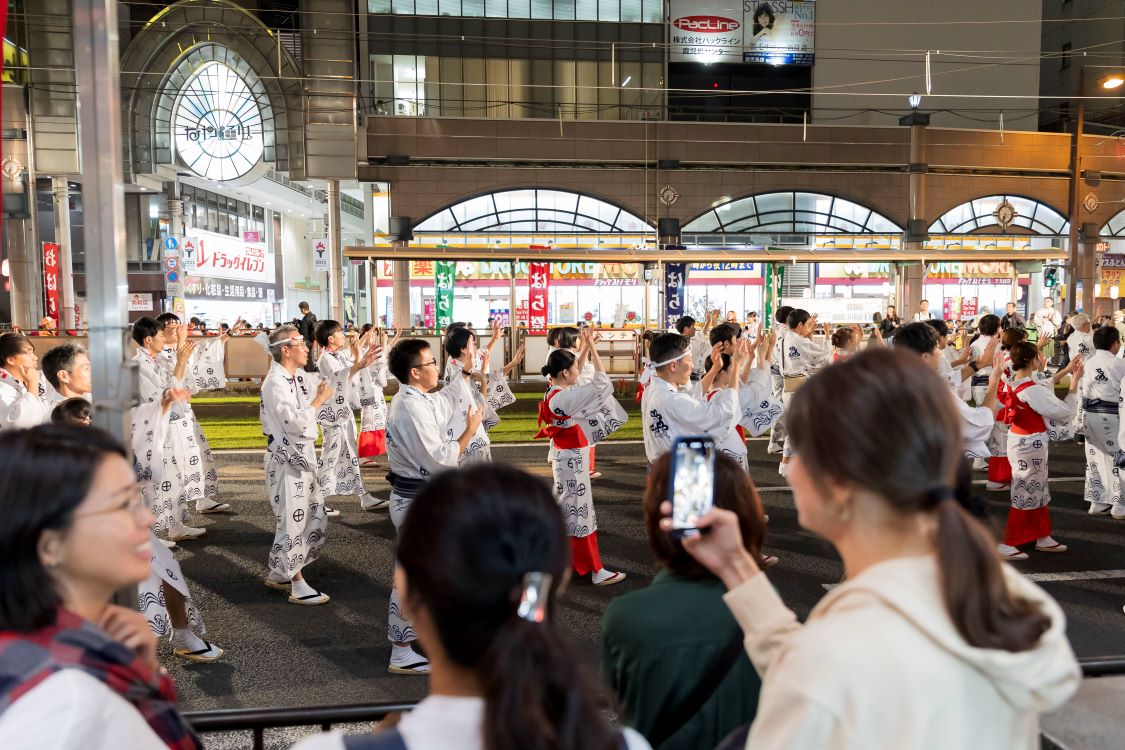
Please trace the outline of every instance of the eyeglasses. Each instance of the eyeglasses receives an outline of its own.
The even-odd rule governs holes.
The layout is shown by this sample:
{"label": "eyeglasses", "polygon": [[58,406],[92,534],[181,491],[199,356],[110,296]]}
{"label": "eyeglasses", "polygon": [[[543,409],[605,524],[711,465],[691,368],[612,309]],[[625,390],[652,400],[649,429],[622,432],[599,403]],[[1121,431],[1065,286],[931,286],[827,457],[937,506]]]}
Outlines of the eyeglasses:
{"label": "eyeglasses", "polygon": [[429,362],[424,362],[414,366],[416,368],[420,368],[434,366],[438,366],[438,361],[436,358]]}
{"label": "eyeglasses", "polygon": [[137,484],[130,491],[130,496],[123,502],[107,509],[73,514],[75,518],[98,516],[112,513],[127,512],[132,516],[133,520],[145,525],[149,524],[149,510],[144,498],[141,485]]}

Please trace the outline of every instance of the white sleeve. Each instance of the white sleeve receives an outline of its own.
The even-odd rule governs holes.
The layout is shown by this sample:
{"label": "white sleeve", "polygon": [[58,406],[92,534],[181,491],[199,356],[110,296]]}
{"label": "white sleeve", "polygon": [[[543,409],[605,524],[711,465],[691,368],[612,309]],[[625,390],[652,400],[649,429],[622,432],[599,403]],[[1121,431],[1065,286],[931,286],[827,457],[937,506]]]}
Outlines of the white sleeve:
{"label": "white sleeve", "polygon": [[696,399],[684,394],[674,394],[672,398],[665,399],[661,405],[666,417],[673,425],[682,428],[677,434],[709,434],[718,441],[734,430],[742,414],[737,389],[727,388],[719,391],[709,401]]}
{"label": "white sleeve", "polygon": [[[418,469],[423,469],[431,475],[445,469],[457,467],[461,451],[460,446],[456,439],[460,437],[450,435],[448,427],[452,420],[453,412],[448,406],[444,409],[438,409],[439,423],[432,429],[426,424],[427,429],[419,430],[419,421],[413,413],[409,418],[396,420],[393,439],[400,442],[404,453]],[[456,388],[448,387],[442,390],[456,391]],[[428,406],[418,404],[428,410]]]}
{"label": "white sleeve", "polygon": [[351,402],[352,398],[352,387],[350,375],[350,368],[337,362],[338,368],[322,375],[322,380],[326,381],[332,386],[333,394],[321,407],[317,413],[317,418],[321,425],[332,425],[345,422],[354,418]]}
{"label": "white sleeve", "polygon": [[759,436],[769,429],[779,420],[783,413],[783,405],[773,398],[772,387],[768,371],[760,368],[755,368],[750,371],[749,380],[738,389],[739,406],[741,410],[739,424],[749,431],[752,436]]}
{"label": "white sleeve", "polygon": [[172,410],[164,411],[160,400],[141,404],[132,410],[131,421],[131,448],[138,474],[151,474],[152,481],[157,482],[162,480],[164,461],[163,451]]}
{"label": "white sleeve", "polygon": [[0,747],[30,750],[119,750],[124,747],[133,750],[166,750],[166,746],[134,707],[99,680],[77,669],[63,669],[47,678],[0,714]]}
{"label": "white sleeve", "polygon": [[1026,403],[1039,414],[1046,419],[1056,422],[1065,422],[1074,418],[1077,411],[1077,396],[1072,393],[1068,394],[1064,400],[1058,399],[1052,390],[1046,386],[1038,384],[1019,393],[1019,398]]}
{"label": "white sleeve", "polygon": [[986,444],[993,430],[996,420],[992,410],[986,407],[971,407],[955,395],[951,393],[962,417],[962,439],[965,453],[974,458],[987,458],[989,454]]}
{"label": "white sleeve", "polygon": [[554,408],[561,409],[563,413],[571,417],[598,410],[605,399],[613,396],[613,386],[608,376],[603,372],[595,372],[590,383],[583,385],[576,385],[565,389],[557,393],[553,398],[551,403]]}
{"label": "white sleeve", "polygon": [[49,420],[50,416],[50,408],[44,400],[36,394],[31,393],[25,389],[5,386],[0,388],[0,429],[19,429],[35,427]]}

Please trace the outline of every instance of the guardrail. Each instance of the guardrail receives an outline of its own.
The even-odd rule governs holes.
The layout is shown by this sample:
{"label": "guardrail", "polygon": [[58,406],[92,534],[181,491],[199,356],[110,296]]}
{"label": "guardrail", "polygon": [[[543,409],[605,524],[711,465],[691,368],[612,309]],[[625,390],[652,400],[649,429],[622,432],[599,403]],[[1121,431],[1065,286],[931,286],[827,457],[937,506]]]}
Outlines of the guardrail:
{"label": "guardrail", "polygon": [[248,731],[252,733],[252,750],[264,750],[264,731],[273,728],[307,726],[318,726],[324,731],[329,731],[333,725],[339,724],[373,722],[385,719],[389,714],[413,710],[416,703],[411,702],[389,703],[254,709],[233,709],[184,713],[185,717],[196,732],[201,734],[230,731]]}
{"label": "guardrail", "polygon": [[[250,731],[253,736],[253,750],[264,750],[264,733],[265,729],[302,726],[318,726],[324,731],[329,731],[336,724],[374,722],[384,719],[390,714],[412,710],[416,704],[411,702],[397,703],[360,704],[339,706],[319,706],[288,708],[242,709],[190,712],[184,715],[194,729],[201,734],[225,731]],[[1085,678],[1125,675],[1125,655],[1079,659]]]}

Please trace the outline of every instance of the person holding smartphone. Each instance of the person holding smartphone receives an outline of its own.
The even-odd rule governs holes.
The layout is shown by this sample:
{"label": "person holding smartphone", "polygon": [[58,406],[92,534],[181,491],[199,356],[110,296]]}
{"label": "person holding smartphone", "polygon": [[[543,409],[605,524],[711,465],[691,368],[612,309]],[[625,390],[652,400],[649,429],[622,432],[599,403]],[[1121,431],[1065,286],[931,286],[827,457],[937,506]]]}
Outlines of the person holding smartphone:
{"label": "person holding smartphone", "polygon": [[[686,552],[681,541],[660,529],[660,504],[669,498],[674,454],[670,451],[652,465],[643,500],[645,530],[649,546],[662,567],[648,588],[627,593],[611,602],[602,620],[602,671],[607,684],[619,698],[626,723],[643,733],[656,750],[691,750],[715,747],[727,734],[754,718],[761,681],[742,648],[741,630],[721,599],[725,590],[721,581]],[[760,560],[766,522],[757,490],[746,472],[711,444],[714,455],[711,486],[714,505],[734,513],[747,553]]]}
{"label": "person holding smartphone", "polygon": [[[724,600],[745,633],[744,647],[763,679],[756,718],[750,727],[747,748],[863,748],[867,750],[937,750],[950,747],[1029,748],[1039,746],[1038,716],[1063,704],[1078,688],[1082,674],[1066,636],[1063,611],[1047,593],[997,558],[992,534],[962,509],[955,498],[972,476],[963,467],[960,418],[939,375],[913,352],[879,349],[861,353],[813,378],[795,394],[786,417],[795,452],[788,478],[801,527],[830,541],[840,554],[848,579],[824,596],[802,625],[784,604],[743,540],[737,514],[718,507],[696,524],[708,532],[683,539],[684,549],[726,585]],[[663,504],[661,529],[672,529],[671,503]]]}

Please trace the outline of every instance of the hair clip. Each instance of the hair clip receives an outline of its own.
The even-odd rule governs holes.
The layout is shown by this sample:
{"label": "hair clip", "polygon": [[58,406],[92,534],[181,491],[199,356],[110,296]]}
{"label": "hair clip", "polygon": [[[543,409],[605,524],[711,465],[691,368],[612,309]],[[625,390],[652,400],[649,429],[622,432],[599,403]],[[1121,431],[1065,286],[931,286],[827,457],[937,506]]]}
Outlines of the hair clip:
{"label": "hair clip", "polygon": [[546,610],[553,578],[551,574],[539,572],[529,572],[524,575],[520,599],[517,609],[517,615],[521,618],[530,622],[537,623],[546,621]]}

